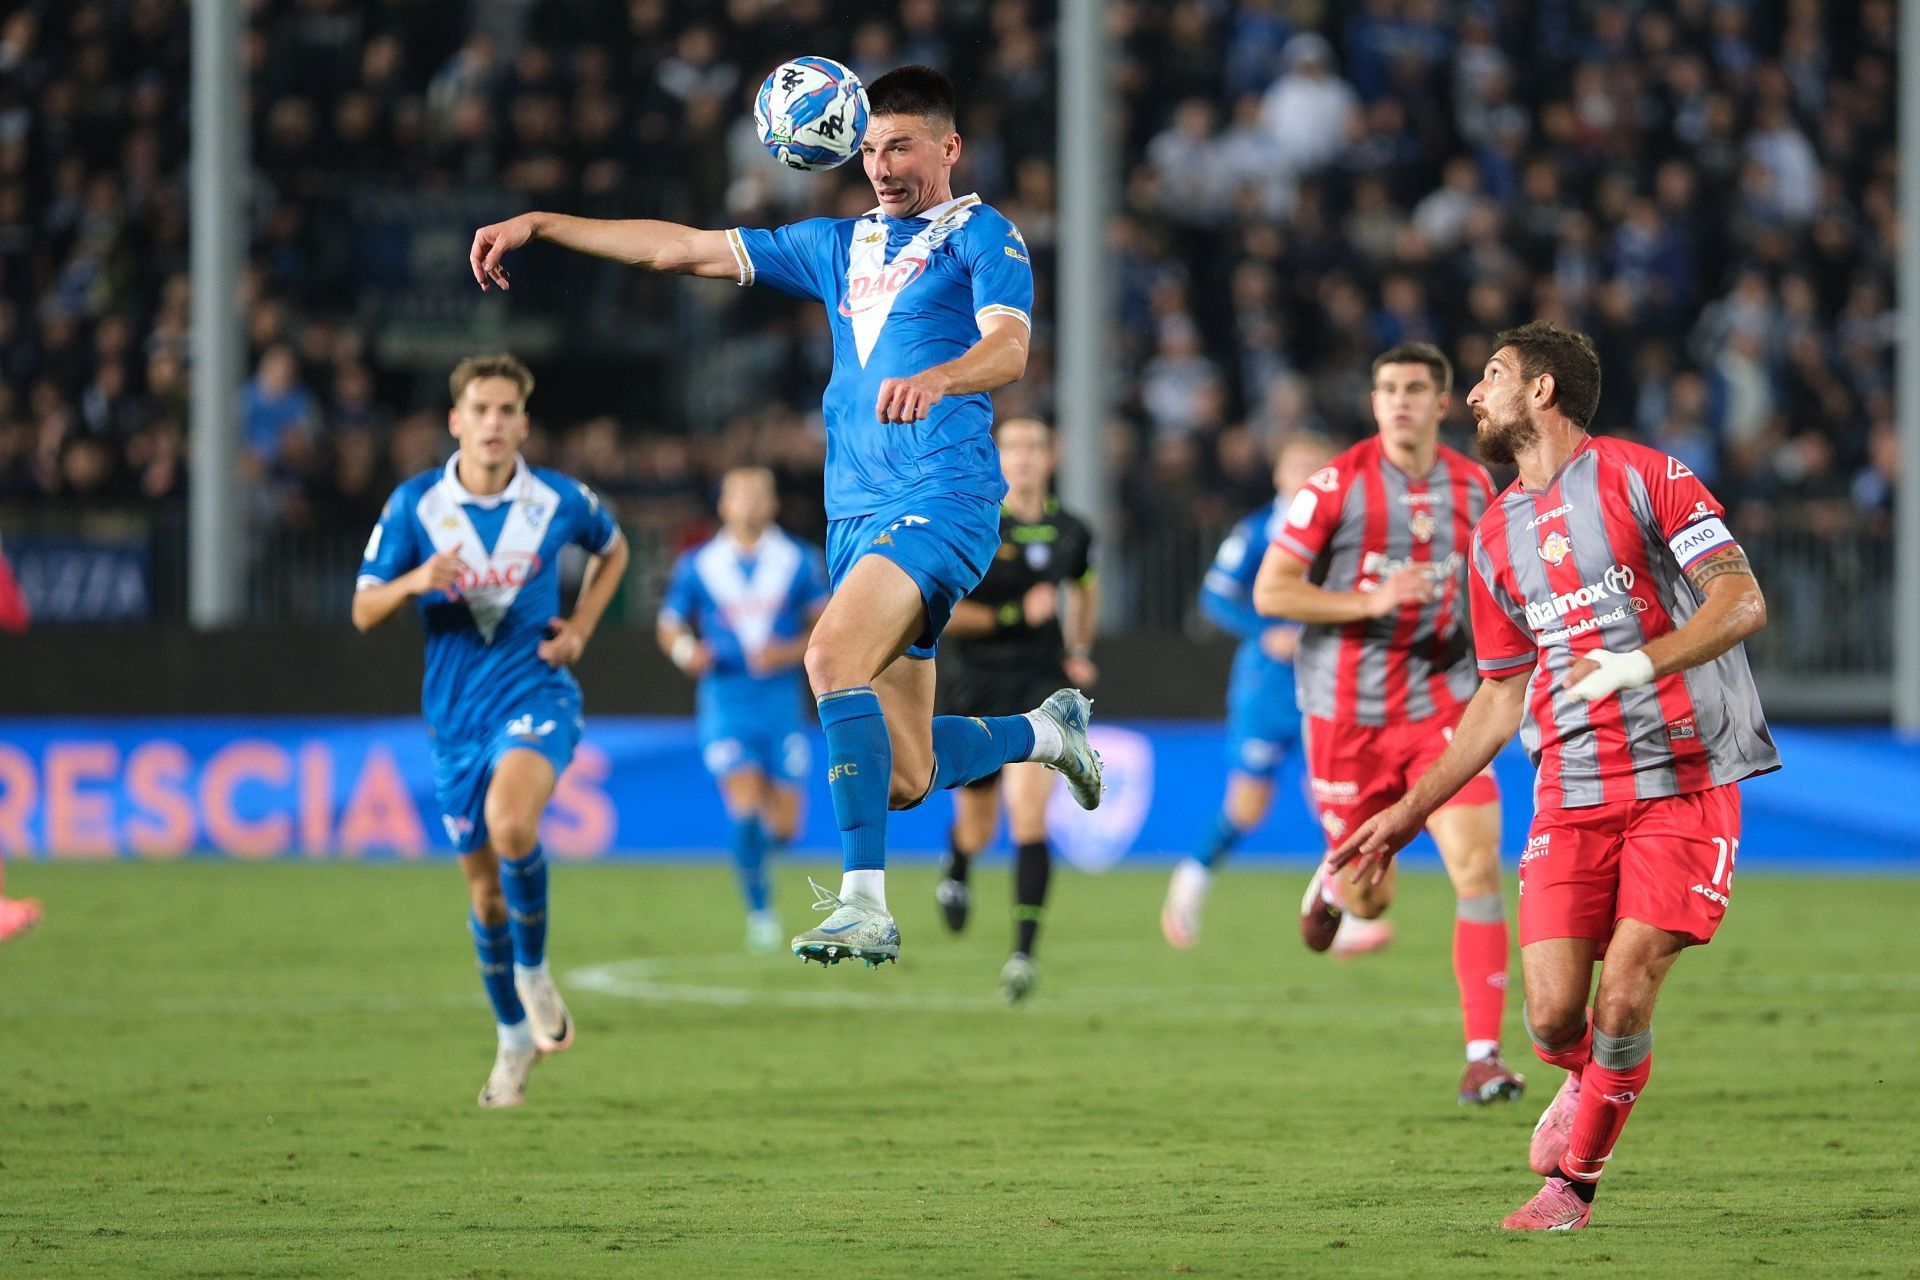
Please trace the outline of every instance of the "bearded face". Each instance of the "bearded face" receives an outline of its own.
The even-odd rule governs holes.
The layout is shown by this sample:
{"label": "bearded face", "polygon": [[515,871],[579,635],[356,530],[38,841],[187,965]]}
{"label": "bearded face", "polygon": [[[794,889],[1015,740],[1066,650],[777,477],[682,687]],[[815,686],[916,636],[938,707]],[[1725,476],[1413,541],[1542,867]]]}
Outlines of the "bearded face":
{"label": "bearded face", "polygon": [[1489,391],[1482,403],[1474,406],[1477,450],[1484,461],[1494,465],[1513,466],[1518,455],[1537,441],[1540,430],[1527,411],[1525,387],[1519,378],[1501,380],[1506,383],[1496,391]]}

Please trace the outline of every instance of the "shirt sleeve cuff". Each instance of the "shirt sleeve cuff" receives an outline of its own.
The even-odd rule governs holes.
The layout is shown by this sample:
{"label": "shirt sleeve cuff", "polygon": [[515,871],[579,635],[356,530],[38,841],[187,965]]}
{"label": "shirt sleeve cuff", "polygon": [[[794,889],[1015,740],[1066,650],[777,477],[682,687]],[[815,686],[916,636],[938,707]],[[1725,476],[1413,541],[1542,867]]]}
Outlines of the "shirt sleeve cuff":
{"label": "shirt sleeve cuff", "polygon": [[361,573],[356,580],[356,591],[387,585],[389,580],[370,573]]}
{"label": "shirt sleeve cuff", "polygon": [[1309,565],[1317,558],[1318,553],[1308,548],[1287,534],[1283,532],[1275,535],[1271,541]]}
{"label": "shirt sleeve cuff", "polygon": [[726,231],[728,244],[734,255],[739,273],[737,283],[742,287],[753,285],[755,277],[755,269],[750,255],[746,247],[741,229],[736,228]]}
{"label": "shirt sleeve cuff", "polygon": [[1031,331],[1032,326],[1030,316],[1020,309],[1002,304],[991,304],[976,311],[976,324],[995,315],[1007,315],[1017,319]]}
{"label": "shirt sleeve cuff", "polygon": [[1483,676],[1496,677],[1513,675],[1534,666],[1537,660],[1537,651],[1524,654],[1480,657],[1478,661],[1478,669]]}

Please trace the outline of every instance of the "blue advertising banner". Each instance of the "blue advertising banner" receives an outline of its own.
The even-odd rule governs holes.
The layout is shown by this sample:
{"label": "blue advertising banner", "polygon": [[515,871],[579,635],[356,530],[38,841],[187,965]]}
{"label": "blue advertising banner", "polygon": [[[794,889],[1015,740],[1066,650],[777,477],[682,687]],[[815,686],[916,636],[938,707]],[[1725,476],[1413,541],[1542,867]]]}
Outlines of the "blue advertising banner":
{"label": "blue advertising banner", "polygon": [[[100,858],[214,853],[237,857],[417,858],[447,851],[447,841],[434,799],[427,737],[418,719],[271,719],[0,721],[0,852],[17,857]],[[1920,748],[1880,729],[1787,729],[1779,733],[1787,770],[1744,785],[1743,866],[1920,870],[1920,817],[1905,801],[1920,778]],[[688,720],[609,717],[590,721],[585,742],[557,789],[542,836],[550,853],[566,858],[712,856],[726,841],[727,822]],[[1059,791],[1054,829],[1063,856],[1085,870],[1101,870],[1125,858],[1161,860],[1188,850],[1213,820],[1223,785],[1224,740],[1217,724],[1146,722],[1095,726],[1097,743],[1108,764],[1109,794],[1099,811],[1084,815]],[[1303,800],[1298,758],[1281,768],[1273,814],[1238,857],[1306,860],[1321,844]],[[892,815],[891,845],[908,856],[945,848],[951,805],[939,796],[915,811]],[[1516,748],[1495,764],[1505,794],[1506,844],[1516,848],[1531,814],[1531,769]],[[822,770],[814,770],[801,849],[825,853],[837,847]]]}

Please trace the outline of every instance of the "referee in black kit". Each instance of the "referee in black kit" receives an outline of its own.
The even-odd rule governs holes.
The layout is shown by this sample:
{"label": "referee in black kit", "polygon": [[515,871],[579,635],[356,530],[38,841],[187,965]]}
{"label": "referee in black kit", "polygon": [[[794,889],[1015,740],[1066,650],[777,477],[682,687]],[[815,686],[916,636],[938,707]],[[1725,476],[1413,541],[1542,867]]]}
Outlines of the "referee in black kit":
{"label": "referee in black kit", "polygon": [[[998,424],[994,434],[1009,491],[1001,512],[1001,544],[983,580],[955,609],[942,639],[938,713],[984,717],[1022,714],[1064,685],[1088,689],[1098,677],[1090,652],[1098,609],[1090,529],[1061,507],[1049,490],[1055,462],[1051,427],[1037,418],[1019,416]],[[959,933],[969,917],[969,862],[992,841],[999,823],[999,798],[1004,778],[1011,840],[1015,846],[1015,942],[1000,979],[1004,996],[1015,1003],[1030,994],[1038,980],[1032,956],[1052,870],[1045,815],[1056,775],[1041,764],[1011,764],[999,773],[954,790],[955,819],[936,897],[948,928]]]}

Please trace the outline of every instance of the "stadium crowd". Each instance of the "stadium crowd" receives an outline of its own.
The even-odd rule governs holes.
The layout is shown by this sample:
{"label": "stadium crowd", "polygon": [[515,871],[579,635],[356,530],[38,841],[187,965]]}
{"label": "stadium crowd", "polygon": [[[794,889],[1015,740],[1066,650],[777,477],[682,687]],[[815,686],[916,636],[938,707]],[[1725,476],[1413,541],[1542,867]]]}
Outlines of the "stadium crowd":
{"label": "stadium crowd", "polygon": [[[1107,444],[1121,494],[1122,547],[1173,529],[1214,529],[1264,499],[1272,453],[1290,432],[1363,433],[1370,356],[1403,339],[1437,341],[1471,382],[1494,330],[1537,315],[1592,332],[1607,370],[1597,428],[1635,435],[1680,457],[1728,500],[1742,529],[1885,530],[1896,468],[1891,396],[1896,228],[1893,0],[1681,0],[1668,4],[1413,0],[1113,0],[1125,200],[1110,229],[1121,393]],[[765,68],[800,51],[839,55],[865,76],[910,60],[943,66],[962,87],[965,155],[955,189],[979,191],[1025,230],[1038,277],[1036,355],[1006,408],[1050,409],[1049,280],[1055,246],[1052,6],[1032,0],[905,0],[884,10],[829,0],[543,0],[252,0],[246,52],[253,161],[243,311],[251,368],[242,409],[248,496],[261,531],[363,536],[394,480],[444,457],[444,372],[476,331],[499,335],[544,376],[534,404],[543,454],[602,488],[630,521],[682,542],[704,521],[717,473],[748,457],[776,466],[793,526],[817,538],[823,326],[810,306],[531,252],[516,270],[512,315],[471,288],[459,259],[478,216],[528,207],[757,225],[871,204],[856,165],[826,177],[783,172],[757,148],[747,103]],[[96,511],[177,509],[186,475],[188,5],[182,0],[27,0],[0,20],[0,517],[9,531]]]}

